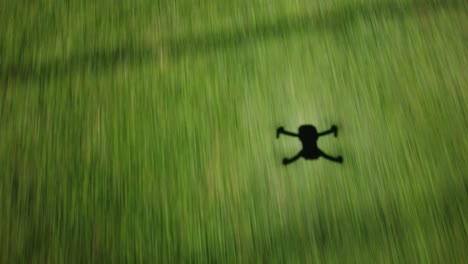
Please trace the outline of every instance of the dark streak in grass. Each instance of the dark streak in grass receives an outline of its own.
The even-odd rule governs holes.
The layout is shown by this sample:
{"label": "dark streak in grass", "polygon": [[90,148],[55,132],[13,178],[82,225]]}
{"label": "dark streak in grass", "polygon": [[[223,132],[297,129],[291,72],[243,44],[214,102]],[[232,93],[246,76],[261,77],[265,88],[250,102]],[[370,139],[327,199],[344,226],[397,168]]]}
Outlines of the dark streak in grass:
{"label": "dark streak in grass", "polygon": [[[274,21],[235,30],[231,32],[214,32],[198,35],[190,35],[162,40],[163,46],[168,48],[166,53],[172,58],[176,58],[203,53],[222,48],[230,48],[275,38],[283,38],[296,33],[318,32],[322,31],[345,32],[349,30],[357,19],[369,19],[376,16],[400,19],[408,16],[421,9],[430,10],[453,9],[467,7],[466,1],[460,0],[422,0],[409,3],[400,4],[391,2],[354,5],[349,5],[339,9],[320,13],[314,16],[309,14],[301,15],[294,17],[283,17]],[[146,61],[153,60],[158,53],[157,44],[152,47],[146,46],[124,45],[114,50],[99,50],[83,54],[75,54],[67,59],[51,61],[36,65],[32,64],[21,64],[3,65],[0,74],[0,80],[4,81],[9,79],[27,81],[47,80],[55,77],[88,70],[94,72],[109,70],[121,64],[132,64],[137,65]]]}

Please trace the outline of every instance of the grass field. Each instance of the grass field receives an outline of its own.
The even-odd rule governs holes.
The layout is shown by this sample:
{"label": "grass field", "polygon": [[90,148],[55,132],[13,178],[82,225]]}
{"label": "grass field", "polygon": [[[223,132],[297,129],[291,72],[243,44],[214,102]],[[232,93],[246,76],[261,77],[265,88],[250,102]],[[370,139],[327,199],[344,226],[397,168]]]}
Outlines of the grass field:
{"label": "grass field", "polygon": [[[404,263],[466,263],[468,259],[468,2],[464,0],[353,0],[151,1],[147,0],[119,1],[16,1],[0,0],[0,263]],[[286,167],[280,161],[300,151],[300,142],[291,138],[274,138],[278,125],[293,131],[306,122],[324,130],[337,123],[340,136],[321,139],[319,146],[331,154],[345,157],[342,166],[325,160],[297,162]]]}

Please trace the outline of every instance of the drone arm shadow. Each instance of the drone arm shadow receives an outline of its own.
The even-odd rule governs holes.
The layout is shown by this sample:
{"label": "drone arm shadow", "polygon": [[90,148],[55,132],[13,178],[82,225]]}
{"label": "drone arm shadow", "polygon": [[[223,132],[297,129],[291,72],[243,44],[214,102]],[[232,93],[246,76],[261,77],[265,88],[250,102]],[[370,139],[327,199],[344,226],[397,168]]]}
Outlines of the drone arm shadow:
{"label": "drone arm shadow", "polygon": [[334,133],[334,130],[332,129],[318,133],[318,136],[322,136]]}
{"label": "drone arm shadow", "polygon": [[299,135],[295,133],[284,130],[283,130],[279,132],[281,133],[280,134],[288,135],[289,136],[298,137]]}
{"label": "drone arm shadow", "polygon": [[339,163],[342,163],[342,158],[340,157],[333,157],[327,154],[320,150],[320,156],[328,160]]}
{"label": "drone arm shadow", "polygon": [[293,157],[289,159],[288,158],[284,158],[283,161],[283,165],[287,165],[295,161],[301,157],[302,155],[302,151],[300,152]]}

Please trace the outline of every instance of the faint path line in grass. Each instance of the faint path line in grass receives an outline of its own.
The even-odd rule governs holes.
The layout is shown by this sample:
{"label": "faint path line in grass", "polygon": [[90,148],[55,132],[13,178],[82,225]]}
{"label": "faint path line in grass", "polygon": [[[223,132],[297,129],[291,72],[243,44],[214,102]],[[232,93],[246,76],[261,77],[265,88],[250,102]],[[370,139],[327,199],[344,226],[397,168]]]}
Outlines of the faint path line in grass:
{"label": "faint path line in grass", "polygon": [[273,38],[279,38],[296,33],[319,32],[327,31],[344,32],[352,28],[353,24],[358,18],[367,19],[373,16],[385,17],[394,19],[406,17],[419,10],[424,9],[426,12],[430,10],[452,9],[464,6],[468,7],[463,1],[457,0],[437,0],[433,1],[417,1],[410,3],[401,4],[388,2],[384,3],[362,4],[353,6],[349,5],[330,11],[320,12],[315,16],[308,14],[300,15],[292,17],[282,17],[274,21],[245,28],[241,28],[229,33],[219,32],[212,32],[201,35],[190,36],[190,35],[168,40],[166,46],[171,47],[169,53],[174,56],[179,56],[192,53],[198,53],[215,49],[241,45]]}
{"label": "faint path line in grass", "polygon": [[[150,45],[122,45],[121,47],[109,50],[96,50],[83,54],[75,54],[64,60],[54,60],[37,65],[31,64],[22,64],[0,65],[0,80],[9,79],[24,80],[42,80],[87,70],[94,72],[99,72],[112,69],[121,64],[131,64],[136,65],[153,60],[157,61],[156,56],[164,56],[164,60],[176,59],[187,55],[200,54],[223,48],[236,47],[273,38],[283,38],[293,34],[299,33],[331,31],[338,32],[345,32],[350,29],[358,18],[367,19],[371,17],[404,18],[419,10],[426,12],[430,10],[457,9],[464,8],[468,11],[468,4],[463,0],[420,0],[401,4],[392,2],[352,5],[347,5],[339,9],[321,12],[314,15],[307,14],[290,17],[281,17],[273,21],[236,29],[230,32],[210,32],[205,34],[187,35],[179,37],[164,39]],[[161,50],[161,44],[167,49]]]}

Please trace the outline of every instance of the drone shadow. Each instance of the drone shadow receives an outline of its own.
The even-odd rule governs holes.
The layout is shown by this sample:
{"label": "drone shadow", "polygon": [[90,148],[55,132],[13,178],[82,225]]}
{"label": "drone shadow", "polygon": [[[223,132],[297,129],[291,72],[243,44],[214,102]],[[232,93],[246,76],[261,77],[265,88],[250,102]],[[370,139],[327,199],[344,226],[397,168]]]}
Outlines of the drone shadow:
{"label": "drone shadow", "polygon": [[280,135],[284,135],[297,138],[301,141],[302,145],[302,149],[295,156],[291,158],[283,158],[283,165],[288,165],[296,161],[300,158],[303,158],[307,160],[316,160],[320,158],[323,158],[333,162],[343,163],[343,157],[339,156],[335,157],[327,154],[318,147],[317,142],[320,137],[333,134],[336,138],[338,134],[338,129],[336,125],[334,125],[328,130],[322,132],[318,132],[316,128],[312,125],[301,125],[298,129],[298,133],[291,132],[287,131],[282,127],[277,128],[276,136],[278,139]]}

